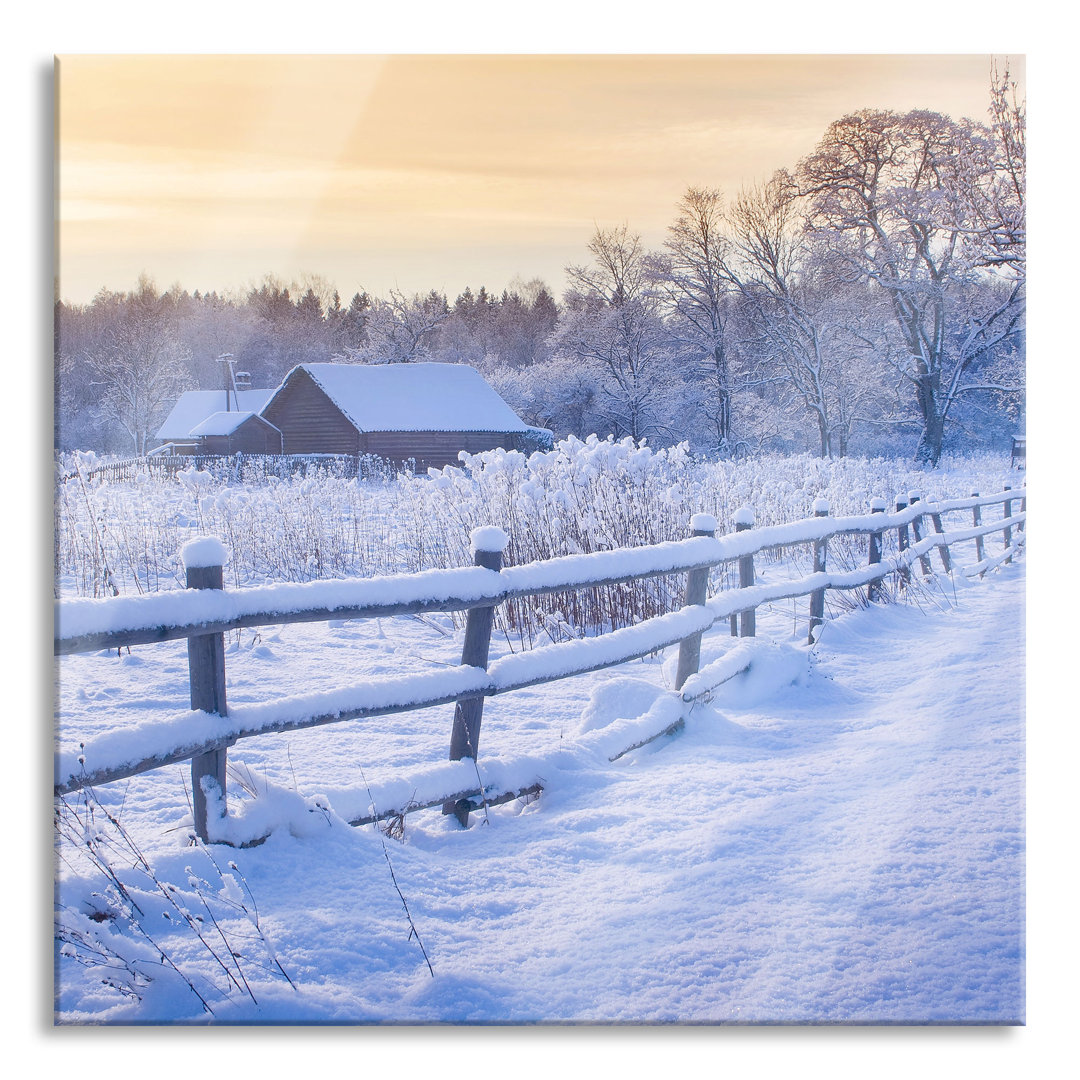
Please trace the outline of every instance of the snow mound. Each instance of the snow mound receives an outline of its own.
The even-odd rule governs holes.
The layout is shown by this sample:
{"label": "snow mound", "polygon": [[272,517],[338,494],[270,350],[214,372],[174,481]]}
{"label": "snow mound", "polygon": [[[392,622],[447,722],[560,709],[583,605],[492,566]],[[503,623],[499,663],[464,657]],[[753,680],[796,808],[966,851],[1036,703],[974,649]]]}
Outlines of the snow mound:
{"label": "snow mound", "polygon": [[757,641],[753,647],[753,655],[746,669],[718,687],[713,693],[713,703],[731,708],[745,708],[753,706],[770,697],[778,691],[790,685],[805,685],[809,675],[810,654],[807,649],[794,645]]}
{"label": "snow mound", "polygon": [[588,703],[582,712],[577,727],[578,735],[608,727],[617,720],[632,719],[647,713],[664,691],[653,684],[640,679],[625,677],[611,679],[593,690]]}

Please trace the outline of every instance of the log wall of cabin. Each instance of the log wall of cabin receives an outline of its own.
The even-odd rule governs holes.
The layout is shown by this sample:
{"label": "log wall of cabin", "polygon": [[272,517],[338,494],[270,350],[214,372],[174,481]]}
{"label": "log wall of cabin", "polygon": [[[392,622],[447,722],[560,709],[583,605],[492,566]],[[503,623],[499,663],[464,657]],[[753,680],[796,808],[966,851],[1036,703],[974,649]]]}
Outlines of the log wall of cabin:
{"label": "log wall of cabin", "polygon": [[254,418],[245,422],[235,431],[228,435],[202,436],[199,442],[197,453],[231,455],[239,452],[254,454],[280,454],[282,442],[280,434],[268,425]]}
{"label": "log wall of cabin", "polygon": [[263,410],[263,417],[282,432],[282,452],[286,454],[303,454],[328,453],[353,455],[366,452],[358,446],[358,432],[336,406],[305,372],[298,371]]}
{"label": "log wall of cabin", "polygon": [[514,433],[490,432],[393,431],[389,432],[367,432],[360,436],[361,453],[373,454],[394,461],[416,460],[418,468],[434,467],[439,468],[448,464],[458,464],[458,454],[461,449],[473,454],[501,446],[510,449],[516,448],[517,441]]}

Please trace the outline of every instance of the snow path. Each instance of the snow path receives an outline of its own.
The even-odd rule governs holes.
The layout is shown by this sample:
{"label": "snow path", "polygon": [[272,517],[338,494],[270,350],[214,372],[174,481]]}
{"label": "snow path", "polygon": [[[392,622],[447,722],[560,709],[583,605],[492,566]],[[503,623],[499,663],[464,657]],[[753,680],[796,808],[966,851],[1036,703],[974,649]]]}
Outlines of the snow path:
{"label": "snow path", "polygon": [[[309,806],[262,847],[231,853],[248,880],[278,955],[300,991],[267,977],[259,986],[259,1007],[232,997],[218,1011],[219,1020],[359,1022],[1022,1022],[1024,1017],[1024,566],[1022,561],[980,581],[958,584],[955,596],[853,611],[826,625],[808,678],[779,688],[740,678],[690,714],[685,731],[612,762],[557,758],[541,800],[494,809],[464,832],[436,812],[410,817],[403,844],[385,841],[395,875],[436,975],[432,978],[394,890],[378,832],[352,829]],[[662,664],[639,664],[491,702],[480,745],[495,754],[515,712],[524,737],[550,748],[586,704],[588,684],[595,689],[589,725],[644,711],[662,683]],[[107,1009],[75,980],[62,1002],[67,1019],[123,1020],[134,1015],[123,1005]],[[196,855],[173,835],[152,853],[162,877],[177,881]],[[200,1018],[197,1003],[180,993],[144,1004],[140,1019]],[[716,632],[706,637],[703,663],[732,643]],[[128,802],[160,809],[150,779],[150,789]],[[351,754],[355,745],[339,734],[337,754]],[[301,779],[301,795],[319,791]]]}

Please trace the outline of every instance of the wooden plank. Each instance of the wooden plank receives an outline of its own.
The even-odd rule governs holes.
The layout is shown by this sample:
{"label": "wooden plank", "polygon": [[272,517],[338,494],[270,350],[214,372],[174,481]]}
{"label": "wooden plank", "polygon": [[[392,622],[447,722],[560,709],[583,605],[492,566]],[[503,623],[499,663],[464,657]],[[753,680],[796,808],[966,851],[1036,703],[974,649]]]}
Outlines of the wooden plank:
{"label": "wooden plank", "polygon": [[660,570],[652,570],[634,574],[613,574],[584,579],[578,578],[552,585],[494,589],[481,595],[466,599],[453,596],[428,601],[390,602],[357,606],[313,607],[287,612],[270,608],[216,621],[153,626],[54,639],[55,656],[186,638],[197,633],[227,632],[234,629],[282,623],[297,623],[336,620],[384,618],[396,615],[435,612],[469,611],[473,608],[497,605],[508,600],[593,588],[670,575],[718,565],[715,561],[703,563],[690,560],[685,563]]}
{"label": "wooden plank", "polygon": [[439,799],[423,802],[412,802],[402,807],[383,810],[351,820],[349,824],[358,827],[405,816],[411,813],[443,806],[448,801],[461,808],[465,814],[482,808],[501,805],[517,799],[541,794],[543,790],[542,783],[536,783],[511,791],[485,793],[479,786],[468,789],[454,796],[449,800]]}

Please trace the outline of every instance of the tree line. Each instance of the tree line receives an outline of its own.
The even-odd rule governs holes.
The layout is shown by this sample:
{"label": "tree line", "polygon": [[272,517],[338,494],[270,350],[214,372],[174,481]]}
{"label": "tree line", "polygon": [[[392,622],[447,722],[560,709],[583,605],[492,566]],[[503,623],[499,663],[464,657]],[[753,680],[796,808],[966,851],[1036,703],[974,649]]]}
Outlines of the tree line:
{"label": "tree line", "polygon": [[274,387],[294,365],[307,362],[402,363],[426,360],[476,365],[527,422],[564,434],[630,436],[657,444],[687,441],[697,450],[724,455],[765,450],[812,450],[826,458],[861,453],[912,453],[919,462],[936,463],[944,450],[1001,445],[1023,420],[1026,307],[1025,108],[1007,71],[993,69],[987,121],[958,120],[930,111],[861,110],[831,123],[811,155],[729,198],[713,187],[690,187],[681,197],[661,248],[650,251],[628,224],[595,230],[583,262],[566,268],[568,286],[559,301],[542,280],[518,281],[498,295],[467,287],[459,296],[356,293],[346,304],[331,284],[316,276],[288,284],[269,278],[241,295],[158,288],[145,277],[127,294],[103,290],[87,305],[56,304],[57,447],[143,453],[180,391],[221,386],[219,356],[227,352],[257,387]]}

